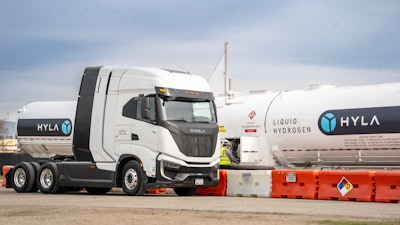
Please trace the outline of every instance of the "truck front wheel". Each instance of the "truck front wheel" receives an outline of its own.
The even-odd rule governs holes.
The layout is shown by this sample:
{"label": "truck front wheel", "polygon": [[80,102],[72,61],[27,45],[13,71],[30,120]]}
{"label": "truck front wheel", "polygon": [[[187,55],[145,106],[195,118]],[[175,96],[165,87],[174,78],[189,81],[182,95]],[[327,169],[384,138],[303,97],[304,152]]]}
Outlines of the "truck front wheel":
{"label": "truck front wheel", "polygon": [[51,194],[57,193],[59,192],[61,188],[58,184],[58,172],[57,167],[55,163],[49,162],[44,164],[40,167],[39,172],[37,178],[37,183],[38,187],[42,193]]}
{"label": "truck front wheel", "polygon": [[11,183],[14,190],[21,193],[30,192],[34,189],[35,183],[35,171],[33,167],[30,163],[25,162],[21,162],[14,167],[12,173],[12,181]]}
{"label": "truck front wheel", "polygon": [[125,165],[122,172],[121,181],[122,187],[125,194],[130,195],[143,195],[145,191],[145,186],[143,176],[143,170],[140,166],[138,162],[134,161],[130,161],[125,164]]}

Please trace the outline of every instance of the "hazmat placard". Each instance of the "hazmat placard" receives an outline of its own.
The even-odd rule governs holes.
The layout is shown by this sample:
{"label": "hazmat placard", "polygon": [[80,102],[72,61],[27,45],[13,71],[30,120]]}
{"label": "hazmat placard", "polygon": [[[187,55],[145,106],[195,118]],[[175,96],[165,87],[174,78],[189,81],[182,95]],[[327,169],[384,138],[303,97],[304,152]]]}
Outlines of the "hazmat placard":
{"label": "hazmat placard", "polygon": [[338,183],[337,187],[339,191],[343,197],[352,189],[353,189],[353,185],[351,184],[349,180],[344,177],[342,177],[341,181]]}

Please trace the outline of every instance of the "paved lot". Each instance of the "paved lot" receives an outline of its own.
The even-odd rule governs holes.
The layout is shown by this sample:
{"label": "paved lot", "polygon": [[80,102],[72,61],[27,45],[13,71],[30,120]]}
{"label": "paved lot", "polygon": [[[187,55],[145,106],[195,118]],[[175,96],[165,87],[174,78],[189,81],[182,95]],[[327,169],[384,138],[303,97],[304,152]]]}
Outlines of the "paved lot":
{"label": "paved lot", "polygon": [[12,189],[0,188],[0,224],[39,224],[43,225],[50,224],[86,224],[90,223],[97,224],[120,224],[124,223],[131,224],[185,224],[189,225],[202,224],[218,224],[227,222],[244,225],[249,224],[320,224],[322,220],[341,221],[389,221],[393,224],[400,225],[400,204],[351,202],[291,199],[255,198],[233,197],[206,197],[202,196],[180,197],[169,192],[165,195],[148,195],[136,197],[125,196],[120,190],[116,189],[105,195],[90,195],[83,191],[73,193],[48,195],[40,193],[17,193]]}

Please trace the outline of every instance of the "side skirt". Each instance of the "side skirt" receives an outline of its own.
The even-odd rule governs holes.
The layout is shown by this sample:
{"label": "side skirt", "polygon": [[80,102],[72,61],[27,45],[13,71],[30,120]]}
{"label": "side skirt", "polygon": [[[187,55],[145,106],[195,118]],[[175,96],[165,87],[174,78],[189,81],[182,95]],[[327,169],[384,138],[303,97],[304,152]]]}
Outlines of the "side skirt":
{"label": "side skirt", "polygon": [[56,163],[59,173],[58,177],[59,181],[59,185],[65,187],[115,187],[114,179],[115,175],[115,171],[110,171],[102,170],[97,168],[95,163],[91,162],[58,162]]}

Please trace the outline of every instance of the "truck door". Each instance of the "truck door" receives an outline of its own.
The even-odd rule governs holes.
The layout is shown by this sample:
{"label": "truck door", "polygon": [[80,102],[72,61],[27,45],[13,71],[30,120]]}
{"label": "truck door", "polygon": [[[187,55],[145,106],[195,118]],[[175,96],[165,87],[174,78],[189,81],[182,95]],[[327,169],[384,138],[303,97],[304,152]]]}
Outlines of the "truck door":
{"label": "truck door", "polygon": [[123,112],[124,116],[132,118],[130,125],[132,153],[135,154],[135,150],[136,151],[142,152],[147,150],[156,151],[158,150],[158,144],[156,121],[156,117],[155,96],[146,96],[142,97],[137,97],[130,100],[124,107]]}

